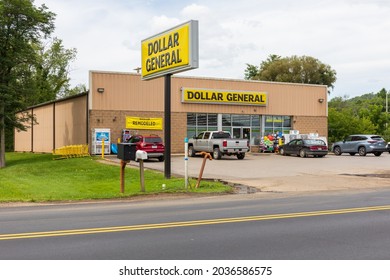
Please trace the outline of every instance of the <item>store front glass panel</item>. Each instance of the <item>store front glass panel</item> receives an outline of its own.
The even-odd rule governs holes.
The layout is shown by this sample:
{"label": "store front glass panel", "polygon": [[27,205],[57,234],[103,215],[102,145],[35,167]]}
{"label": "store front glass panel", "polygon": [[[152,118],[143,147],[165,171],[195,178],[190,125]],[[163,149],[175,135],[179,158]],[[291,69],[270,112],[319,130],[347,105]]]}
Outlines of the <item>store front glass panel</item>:
{"label": "store front glass panel", "polygon": [[271,134],[274,134],[278,132],[282,132],[284,134],[288,134],[291,129],[291,117],[289,116],[265,116],[264,127],[264,136]]}
{"label": "store front glass panel", "polygon": [[[226,127],[232,127],[231,126],[232,124],[231,119],[231,115],[229,114],[223,114],[222,117],[222,126]],[[230,132],[230,128],[229,129]]]}
{"label": "store front glass panel", "polygon": [[250,115],[232,115],[232,125],[234,126],[241,127],[246,126],[250,126]]}
{"label": "store front glass panel", "polygon": [[[220,120],[222,120],[222,124],[218,124],[218,114],[192,113],[187,113],[187,137],[192,137],[203,131],[214,131],[218,130],[218,127],[222,127],[222,130],[230,132],[234,138],[240,138],[249,137],[250,145],[259,145],[261,138],[267,135],[282,131],[283,134],[288,134],[291,129],[291,122],[292,118],[289,116],[269,116],[233,114],[222,114]],[[263,122],[264,127],[261,126]]]}
{"label": "store front glass panel", "polygon": [[[208,114],[207,117],[208,123],[207,121],[207,126],[209,127],[213,126],[217,127],[218,125],[218,114]],[[210,128],[209,130],[211,130]]]}

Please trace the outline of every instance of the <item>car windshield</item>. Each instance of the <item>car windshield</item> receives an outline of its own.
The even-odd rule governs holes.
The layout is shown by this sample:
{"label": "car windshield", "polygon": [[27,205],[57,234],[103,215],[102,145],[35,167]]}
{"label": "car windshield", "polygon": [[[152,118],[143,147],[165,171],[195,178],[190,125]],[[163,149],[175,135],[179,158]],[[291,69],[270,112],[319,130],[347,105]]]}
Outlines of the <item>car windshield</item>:
{"label": "car windshield", "polygon": [[315,139],[312,139],[304,141],[307,143],[305,144],[314,145],[326,145],[324,141],[323,140]]}
{"label": "car windshield", "polygon": [[162,141],[163,140],[159,137],[146,137],[148,138],[144,138],[146,143],[161,143]]}

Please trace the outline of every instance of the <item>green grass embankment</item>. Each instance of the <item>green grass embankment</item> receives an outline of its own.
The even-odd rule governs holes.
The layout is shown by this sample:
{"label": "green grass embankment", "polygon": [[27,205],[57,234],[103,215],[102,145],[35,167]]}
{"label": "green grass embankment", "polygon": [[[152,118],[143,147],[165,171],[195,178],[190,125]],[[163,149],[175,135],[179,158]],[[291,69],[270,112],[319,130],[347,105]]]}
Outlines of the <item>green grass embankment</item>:
{"label": "green grass embankment", "polygon": [[[63,201],[104,199],[127,198],[142,195],[168,193],[230,193],[232,188],[219,182],[202,181],[200,187],[196,189],[192,188],[185,189],[183,178],[177,178],[165,179],[163,174],[155,171],[145,170],[145,192],[140,192],[140,185],[139,168],[126,168],[125,175],[125,193],[120,193],[120,166],[104,164],[92,157],[75,158],[60,160],[53,160],[53,155],[49,154],[17,153],[6,153],[6,167],[0,170],[0,202],[30,202]],[[190,185],[195,187],[196,181],[191,180]],[[162,184],[167,186],[162,190]]]}

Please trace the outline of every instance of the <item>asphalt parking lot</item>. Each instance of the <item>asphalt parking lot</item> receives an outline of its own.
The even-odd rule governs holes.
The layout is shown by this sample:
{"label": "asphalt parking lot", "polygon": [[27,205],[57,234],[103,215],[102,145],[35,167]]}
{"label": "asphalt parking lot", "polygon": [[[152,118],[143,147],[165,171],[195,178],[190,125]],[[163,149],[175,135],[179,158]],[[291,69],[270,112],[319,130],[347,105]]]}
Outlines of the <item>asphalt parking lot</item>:
{"label": "asphalt parking lot", "polygon": [[[281,156],[277,154],[263,153],[259,154],[247,154],[244,160],[239,160],[235,157],[224,157],[220,160],[207,160],[203,175],[204,179],[219,179],[234,184],[256,188],[257,192],[302,192],[348,190],[370,190],[379,188],[390,187],[390,154],[384,153],[379,158],[369,153],[366,157],[345,155],[337,156],[330,154],[323,158],[303,158],[292,156]],[[171,156],[171,169],[172,175],[185,176],[185,163],[184,156]],[[193,178],[198,178],[203,159],[198,157],[188,159],[188,175]],[[152,160],[144,162],[145,168],[163,171],[165,163]],[[133,166],[138,166],[137,162],[129,162]]]}

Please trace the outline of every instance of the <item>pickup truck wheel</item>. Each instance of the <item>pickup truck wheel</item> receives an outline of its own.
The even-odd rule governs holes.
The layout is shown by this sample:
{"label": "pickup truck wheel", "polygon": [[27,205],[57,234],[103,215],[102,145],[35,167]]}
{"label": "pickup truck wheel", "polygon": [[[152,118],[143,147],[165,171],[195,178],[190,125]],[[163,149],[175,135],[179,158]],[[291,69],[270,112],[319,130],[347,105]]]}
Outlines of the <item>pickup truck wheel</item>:
{"label": "pickup truck wheel", "polygon": [[245,153],[239,153],[238,155],[237,153],[237,157],[240,161],[241,160],[245,158]]}
{"label": "pickup truck wheel", "polygon": [[195,156],[195,152],[193,146],[189,146],[188,150],[188,154],[190,157],[194,157]]}
{"label": "pickup truck wheel", "polygon": [[218,160],[221,159],[221,153],[219,148],[214,148],[213,153],[213,158]]}

